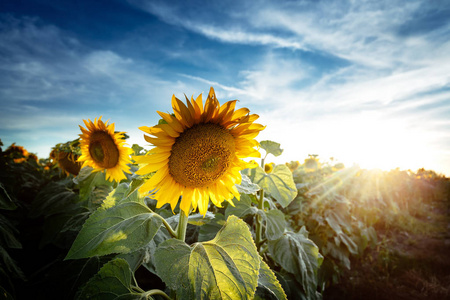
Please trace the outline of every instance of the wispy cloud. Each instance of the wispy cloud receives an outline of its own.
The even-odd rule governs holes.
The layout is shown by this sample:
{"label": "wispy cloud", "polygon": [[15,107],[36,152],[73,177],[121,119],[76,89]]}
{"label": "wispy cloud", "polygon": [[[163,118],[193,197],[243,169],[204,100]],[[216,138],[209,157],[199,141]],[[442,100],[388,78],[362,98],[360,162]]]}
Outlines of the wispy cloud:
{"label": "wispy cloud", "polygon": [[[448,108],[450,100],[446,87],[450,86],[450,23],[437,20],[431,22],[430,15],[442,19],[450,9],[449,5],[419,1],[338,2],[334,1],[300,2],[266,2],[227,7],[214,23],[203,11],[185,9],[181,12],[180,7],[153,1],[134,1],[138,6],[168,23],[224,43],[236,43],[244,45],[259,45],[267,49],[265,57],[254,65],[242,68],[234,85],[225,87],[229,93],[247,97],[255,104],[259,103],[266,108],[261,120],[272,125],[262,134],[262,138],[276,137],[286,144],[286,148],[308,151],[329,152],[347,159],[363,159],[364,154],[381,156],[386,158],[390,155],[398,159],[399,166],[406,166],[406,159],[415,160],[418,164],[431,164],[439,169],[437,161],[431,161],[430,156],[439,152],[435,145],[442,144],[442,137],[448,134]],[[333,67],[310,61],[311,57],[324,61],[326,57],[335,57],[347,62]],[[221,82],[196,76],[189,76],[194,79],[219,86]],[[307,144],[301,145],[291,137],[293,132],[306,139]],[[410,158],[405,155],[413,147],[421,157]],[[449,154],[445,154],[443,160],[449,160]],[[416,22],[422,22],[423,30]],[[385,148],[390,144],[392,149]]]}
{"label": "wispy cloud", "polygon": [[[57,27],[43,22],[37,18],[18,18],[7,15],[0,15],[0,81],[0,134],[5,145],[16,141],[28,147],[45,136],[46,143],[54,144],[77,138],[78,126],[83,119],[100,117],[110,118],[125,125],[121,130],[128,131],[143,125],[138,123],[138,118],[129,119],[132,114],[151,125],[157,120],[156,114],[145,117],[146,111],[154,111],[155,104],[175,90],[183,91],[187,89],[184,83],[165,79],[154,66],[151,61],[138,61],[111,50],[97,49],[86,46],[69,32],[65,32]],[[44,157],[48,152],[38,153]]]}

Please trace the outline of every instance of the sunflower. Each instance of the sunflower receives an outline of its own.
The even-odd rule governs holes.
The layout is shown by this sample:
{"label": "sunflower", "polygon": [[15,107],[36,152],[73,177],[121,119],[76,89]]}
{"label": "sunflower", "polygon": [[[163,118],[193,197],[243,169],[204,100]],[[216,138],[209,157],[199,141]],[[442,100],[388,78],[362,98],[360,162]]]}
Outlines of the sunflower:
{"label": "sunflower", "polygon": [[270,173],[272,172],[275,165],[273,162],[272,163],[266,164],[264,165],[264,169],[266,173]]}
{"label": "sunflower", "polygon": [[318,159],[314,156],[310,156],[309,158],[305,159],[304,164],[305,167],[308,172],[310,172],[317,171],[320,167],[320,163]]}
{"label": "sunflower", "polygon": [[83,162],[82,167],[87,166],[94,168],[94,172],[106,170],[106,179],[112,181],[114,180],[119,181],[126,178],[123,172],[130,173],[128,163],[131,163],[129,156],[133,151],[129,148],[124,146],[125,144],[123,132],[114,133],[114,123],[108,125],[108,120],[105,124],[100,118],[97,120],[96,118],[93,123],[91,120],[83,120],[87,129],[80,126],[82,133],[80,136],[80,146],[82,154],[78,159],[79,162]]}
{"label": "sunflower", "polygon": [[292,161],[290,162],[286,162],[285,165],[289,168],[291,172],[293,172],[300,166],[300,162],[298,161]]}
{"label": "sunflower", "polygon": [[77,160],[78,156],[72,152],[59,151],[55,149],[51,153],[50,157],[52,157],[53,156],[61,170],[67,175],[71,174],[75,176],[77,176],[81,168],[81,163],[77,162]]}
{"label": "sunflower", "polygon": [[155,146],[144,156],[133,156],[134,160],[142,167],[135,173],[142,175],[157,172],[140,187],[140,192],[145,193],[151,190],[155,191],[153,198],[157,199],[157,208],[169,202],[173,211],[181,195],[180,209],[188,216],[192,206],[193,210],[199,209],[200,214],[205,215],[208,208],[209,200],[216,206],[221,207],[221,203],[225,200],[233,204],[232,200],[234,196],[239,200],[240,196],[235,185],[241,183],[241,175],[239,171],[255,165],[241,160],[246,157],[260,157],[260,153],[254,148],[260,144],[254,139],[265,126],[253,123],[259,116],[255,114],[250,115],[248,108],[235,109],[237,100],[229,101],[220,106],[212,87],[204,106],[201,93],[196,100],[186,98],[186,105],[174,96],[172,98],[173,115],[157,111],[164,121],[158,125],[151,127],[144,126],[139,129],[152,136],[143,135],[147,141]]}

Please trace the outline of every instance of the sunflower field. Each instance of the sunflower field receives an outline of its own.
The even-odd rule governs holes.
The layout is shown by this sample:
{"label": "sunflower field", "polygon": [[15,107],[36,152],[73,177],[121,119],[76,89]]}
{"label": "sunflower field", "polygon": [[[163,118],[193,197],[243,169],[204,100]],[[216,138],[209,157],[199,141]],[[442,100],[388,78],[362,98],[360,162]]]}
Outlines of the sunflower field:
{"label": "sunflower field", "polygon": [[[370,294],[370,290],[355,292],[361,282],[375,285],[375,278],[386,288],[403,266],[396,241],[406,233],[413,247],[420,236],[441,235],[446,242],[446,227],[450,205],[450,179],[431,171],[367,170],[311,155],[304,160],[277,164],[268,161],[283,154],[281,145],[273,141],[257,141],[257,136],[266,127],[255,122],[259,117],[245,108],[236,108],[236,100],[220,104],[212,87],[204,103],[201,95],[184,102],[173,96],[171,113],[157,112],[162,117],[157,125],[141,127],[150,150],[135,144],[130,147],[126,143],[127,135],[101,119],[85,120],[79,138],[73,137],[54,147],[48,158],[41,158],[14,144],[8,147],[0,143],[0,298],[6,299],[328,299],[396,299],[394,294]],[[450,275],[449,271],[436,277],[437,286],[425,296],[438,299],[450,298]],[[448,261],[442,261],[447,271]],[[425,277],[433,273],[421,273]]]}

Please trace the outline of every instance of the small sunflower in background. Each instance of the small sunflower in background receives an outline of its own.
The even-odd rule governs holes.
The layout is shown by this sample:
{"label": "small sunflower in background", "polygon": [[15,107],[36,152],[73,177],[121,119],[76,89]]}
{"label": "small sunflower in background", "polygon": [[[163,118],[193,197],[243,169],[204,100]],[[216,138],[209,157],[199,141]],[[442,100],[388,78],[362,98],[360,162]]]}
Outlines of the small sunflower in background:
{"label": "small sunflower in background", "polygon": [[272,172],[275,165],[273,162],[272,163],[266,164],[264,165],[264,169],[266,173],[270,173]]}
{"label": "small sunflower in background", "polygon": [[125,147],[124,132],[114,132],[114,123],[108,125],[108,120],[105,124],[100,117],[93,122],[89,119],[87,120],[83,120],[86,126],[86,129],[79,125],[82,132],[80,135],[80,146],[82,155],[78,159],[79,162],[83,162],[82,167],[87,166],[92,167],[94,172],[99,171],[106,171],[106,179],[112,181],[119,181],[126,178],[123,172],[130,173],[130,168],[127,164],[131,163],[129,156],[133,151],[128,147]]}
{"label": "small sunflower in background", "polygon": [[79,156],[72,152],[67,152],[63,150],[59,150],[55,148],[54,148],[50,154],[50,158],[56,161],[61,170],[67,175],[71,174],[75,176],[77,176],[81,168],[81,163],[77,162],[78,157]]}
{"label": "small sunflower in background", "polygon": [[180,209],[188,216],[192,206],[194,210],[198,207],[200,214],[205,215],[208,208],[209,200],[216,206],[221,207],[221,203],[225,200],[232,204],[233,196],[240,200],[240,195],[235,185],[241,183],[241,175],[239,171],[256,165],[241,160],[246,157],[260,157],[260,153],[254,148],[260,144],[254,139],[265,126],[253,122],[260,116],[250,113],[246,107],[235,110],[237,100],[229,101],[221,105],[217,99],[213,88],[211,88],[204,106],[201,95],[192,100],[186,99],[186,105],[174,96],[172,98],[173,115],[157,111],[164,121],[163,123],[152,127],[139,127],[143,131],[151,136],[144,135],[145,140],[157,147],[151,149],[145,156],[134,156],[133,159],[140,165],[140,169],[135,173],[142,175],[157,172],[141,186],[140,192],[144,193],[154,189],[157,191],[152,197],[156,199],[158,208],[167,203],[174,209],[178,202],[181,195]]}
{"label": "small sunflower in background", "polygon": [[291,172],[293,172],[300,166],[300,162],[298,161],[292,161],[288,163],[288,162],[285,163],[288,168],[289,168]]}
{"label": "small sunflower in background", "polygon": [[30,154],[29,153],[23,146],[18,146],[14,143],[10,145],[4,153],[5,156],[8,156],[12,158],[15,163],[21,163],[25,162]]}
{"label": "small sunflower in background", "polygon": [[321,165],[320,164],[319,160],[317,157],[317,155],[309,155],[310,157],[306,159],[305,158],[304,165],[307,172],[311,172],[319,170]]}

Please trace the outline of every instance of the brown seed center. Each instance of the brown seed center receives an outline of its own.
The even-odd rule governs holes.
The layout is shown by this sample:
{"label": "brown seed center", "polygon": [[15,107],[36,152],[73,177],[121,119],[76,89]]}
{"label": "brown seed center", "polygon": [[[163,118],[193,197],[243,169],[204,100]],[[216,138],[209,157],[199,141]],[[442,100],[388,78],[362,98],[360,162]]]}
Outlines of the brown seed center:
{"label": "brown seed center", "polygon": [[215,182],[228,170],[235,155],[235,142],[233,136],[224,128],[216,124],[207,123],[205,124],[198,124],[187,130],[180,135],[172,147],[171,155],[169,158],[169,172],[176,182],[186,187],[196,188],[206,186]]}
{"label": "brown seed center", "polygon": [[91,156],[96,163],[99,167],[107,169],[112,168],[116,166],[119,160],[119,153],[118,148],[112,137],[107,132],[101,131],[97,131],[92,134],[90,141],[89,148],[89,152]]}

